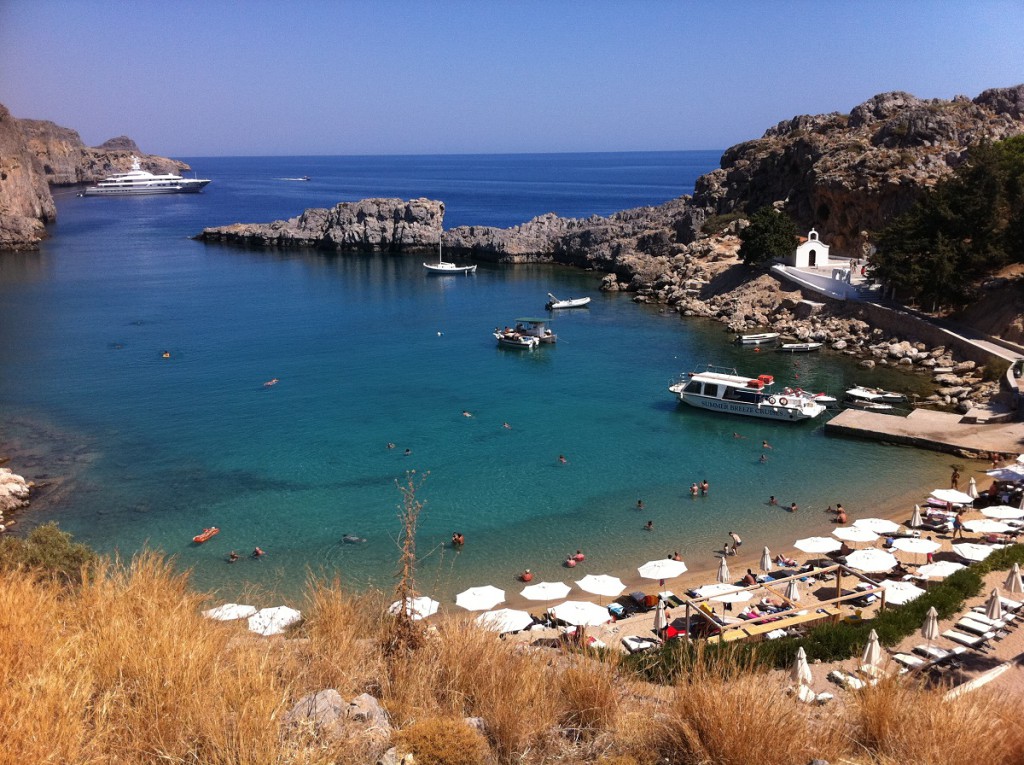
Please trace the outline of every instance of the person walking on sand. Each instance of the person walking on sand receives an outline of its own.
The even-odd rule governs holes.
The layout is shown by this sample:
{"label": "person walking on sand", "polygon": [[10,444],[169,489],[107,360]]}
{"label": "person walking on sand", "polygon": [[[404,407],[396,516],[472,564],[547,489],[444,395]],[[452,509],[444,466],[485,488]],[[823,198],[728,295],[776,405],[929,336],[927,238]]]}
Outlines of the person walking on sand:
{"label": "person walking on sand", "polygon": [[961,508],[957,513],[952,522],[953,530],[952,538],[956,539],[958,534],[961,539],[965,538],[963,532],[963,528],[964,510]]}
{"label": "person walking on sand", "polygon": [[954,490],[958,490],[958,486],[960,477],[960,472],[958,468],[954,465],[950,480],[951,484],[950,488]]}

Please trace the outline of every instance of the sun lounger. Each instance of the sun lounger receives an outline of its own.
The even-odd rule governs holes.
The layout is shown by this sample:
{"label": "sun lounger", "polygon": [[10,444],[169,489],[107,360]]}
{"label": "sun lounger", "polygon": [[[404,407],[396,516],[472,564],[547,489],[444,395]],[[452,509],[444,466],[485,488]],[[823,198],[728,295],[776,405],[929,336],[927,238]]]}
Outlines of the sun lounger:
{"label": "sun lounger", "polygon": [[1008,614],[999,619],[990,619],[985,612],[986,608],[982,606],[975,609],[970,613],[965,615],[973,620],[989,626],[990,628],[1000,630],[1006,630],[1015,625],[1016,617],[1012,614]]}
{"label": "sun lounger", "polygon": [[863,681],[853,676],[838,670],[834,670],[828,673],[827,678],[833,682],[848,690],[859,690],[864,688],[867,684]]}
{"label": "sun lounger", "polygon": [[920,670],[925,668],[932,663],[911,654],[899,653],[895,653],[892,657],[895,662],[908,669],[915,670]]}
{"label": "sun lounger", "polygon": [[[997,639],[1000,635],[1001,631],[994,628],[987,624],[974,620],[967,616],[964,616],[955,624],[955,628],[966,632],[985,637],[988,639]],[[1001,633],[1005,636],[1005,631]]]}
{"label": "sun lounger", "polygon": [[942,633],[943,637],[967,647],[978,650],[984,650],[987,646],[987,644],[991,637],[971,635],[951,629]]}
{"label": "sun lounger", "polygon": [[628,653],[633,654],[649,650],[655,648],[659,643],[652,639],[643,638],[638,636],[626,636],[621,638],[621,642]]}
{"label": "sun lounger", "polygon": [[933,662],[950,662],[958,656],[966,652],[966,648],[959,646],[949,650],[932,645],[918,645],[913,648],[913,652]]}
{"label": "sun lounger", "polygon": [[869,681],[878,679],[885,676],[885,672],[880,667],[870,664],[862,664],[857,670],[859,674],[869,678]]}
{"label": "sun lounger", "polygon": [[664,591],[659,593],[659,595],[665,602],[674,607],[682,607],[685,603],[671,591]]}

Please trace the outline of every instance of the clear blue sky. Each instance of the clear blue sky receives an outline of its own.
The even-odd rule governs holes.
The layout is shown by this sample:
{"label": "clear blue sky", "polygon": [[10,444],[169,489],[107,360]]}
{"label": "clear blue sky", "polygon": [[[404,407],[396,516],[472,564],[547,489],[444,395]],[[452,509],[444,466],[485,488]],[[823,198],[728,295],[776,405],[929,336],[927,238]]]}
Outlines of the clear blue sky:
{"label": "clear blue sky", "polygon": [[867,1],[779,0],[620,2],[385,0],[348,1],[276,0],[241,2],[221,0],[0,0],[0,100],[15,116],[48,119],[77,130],[90,146],[121,134],[133,137],[145,152],[174,156],[324,154],[383,154],[718,149],[761,135],[767,127],[798,114],[845,112],[878,92],[902,89],[923,98],[946,98],[1024,82],[1024,1],[904,0]]}

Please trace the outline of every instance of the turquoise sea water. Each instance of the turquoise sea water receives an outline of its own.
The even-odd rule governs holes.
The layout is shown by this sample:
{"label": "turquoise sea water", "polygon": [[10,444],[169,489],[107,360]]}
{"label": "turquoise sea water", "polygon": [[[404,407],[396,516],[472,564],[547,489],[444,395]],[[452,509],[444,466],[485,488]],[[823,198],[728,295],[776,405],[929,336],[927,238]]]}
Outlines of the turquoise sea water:
{"label": "turquoise sea water", "polygon": [[[821,421],[795,425],[719,415],[677,406],[665,387],[679,372],[712,362],[833,393],[856,381],[890,384],[907,378],[868,377],[845,358],[831,354],[795,357],[734,346],[720,324],[686,319],[597,291],[601,275],[556,267],[481,265],[473,277],[426,275],[421,256],[360,256],[307,252],[259,252],[204,245],[188,239],[205,226],[294,216],[304,209],[369,196],[433,197],[447,202],[446,224],[512,225],[548,211],[580,217],[663,201],[691,191],[696,177],[716,164],[714,151],[645,154],[478,157],[190,158],[199,175],[214,181],[203,194],[169,198],[85,199],[64,191],[58,198],[59,220],[40,253],[0,256],[0,423],[9,439],[27,422],[42,422],[54,441],[53,464],[34,469],[61,476],[61,449],[95,455],[60,498],[38,503],[31,520],[52,519],[98,549],[129,554],[147,545],[174,554],[200,587],[219,587],[227,594],[251,582],[293,594],[311,571],[339,574],[351,586],[390,586],[397,556],[397,481],[410,469],[425,477],[419,540],[422,588],[441,597],[473,584],[507,584],[514,573],[529,566],[543,578],[564,578],[559,562],[578,547],[588,552],[588,572],[626,573],[643,561],[680,549],[686,561],[705,562],[734,529],[751,545],[801,537],[823,525],[821,508],[836,501],[865,514],[883,491],[911,488],[918,476],[945,476],[945,460],[933,455],[824,436]],[[542,315],[546,294],[593,297],[590,308],[556,314],[558,344],[527,353],[497,349],[490,330],[522,316]],[[227,551],[247,552],[258,544],[269,554],[262,560],[225,564]],[[792,515],[765,506],[770,493],[807,511]],[[194,547],[190,537],[213,524],[223,530],[211,542]],[[712,484],[709,497],[691,499],[687,487],[705,478]],[[443,545],[457,529],[469,542],[459,554]],[[366,544],[342,544],[344,533],[366,538]],[[309,174],[309,183],[279,180]]]}

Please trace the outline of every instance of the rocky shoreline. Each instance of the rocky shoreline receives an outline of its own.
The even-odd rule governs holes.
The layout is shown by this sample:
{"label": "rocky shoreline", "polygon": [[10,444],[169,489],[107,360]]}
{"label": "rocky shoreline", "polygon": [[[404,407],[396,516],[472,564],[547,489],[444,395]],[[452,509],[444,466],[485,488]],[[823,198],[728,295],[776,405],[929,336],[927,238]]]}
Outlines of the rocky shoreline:
{"label": "rocky shoreline", "polygon": [[11,518],[12,514],[29,506],[31,492],[34,487],[34,483],[26,480],[21,476],[13,473],[9,468],[0,467],[0,534],[5,532],[16,523],[16,519]]}

